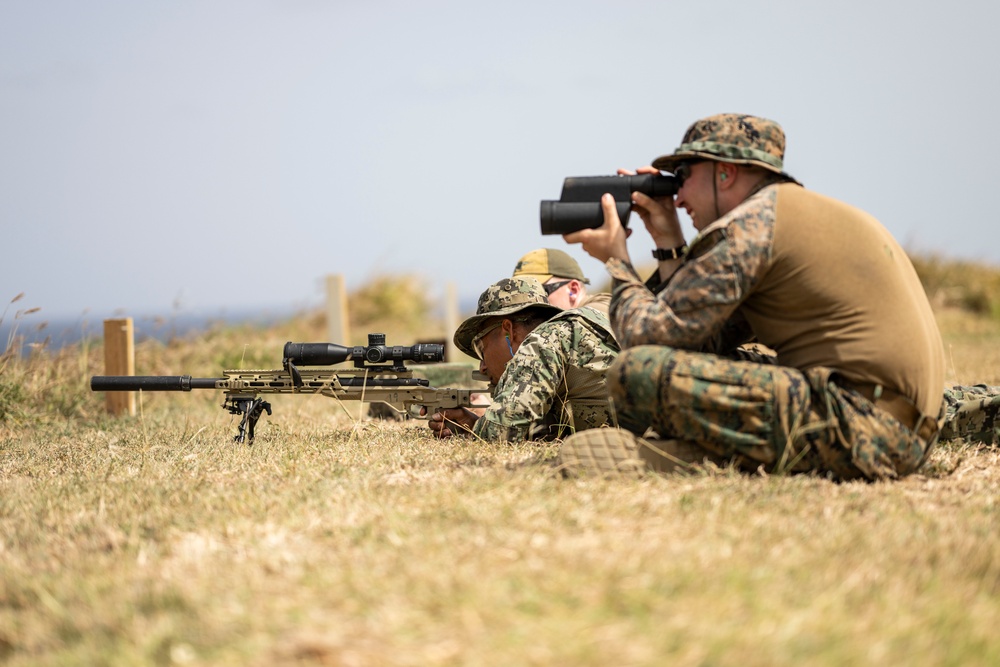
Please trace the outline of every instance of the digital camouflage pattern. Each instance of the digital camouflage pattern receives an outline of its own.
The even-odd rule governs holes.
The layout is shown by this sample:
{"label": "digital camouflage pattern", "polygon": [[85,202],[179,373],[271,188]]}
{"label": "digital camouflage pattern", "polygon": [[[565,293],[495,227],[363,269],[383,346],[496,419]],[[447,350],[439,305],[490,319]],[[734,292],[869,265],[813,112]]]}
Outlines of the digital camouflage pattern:
{"label": "digital camouflage pattern", "polygon": [[596,310],[600,312],[607,318],[609,318],[611,294],[607,293],[598,293],[596,294],[589,294],[579,306],[581,308],[588,308]]}
{"label": "digital camouflage pattern", "polygon": [[[831,370],[820,367],[803,372],[783,366],[728,359],[716,355],[682,351],[662,346],[641,346],[623,351],[608,372],[608,386],[621,427],[641,436],[650,428],[661,438],[682,440],[688,450],[706,458],[732,460],[750,471],[760,466],[772,472],[820,471],[836,479],[893,479],[916,471],[935,443],[926,443],[859,394],[833,383]],[[581,439],[570,439],[579,455]]]}
{"label": "digital camouflage pattern", "polygon": [[940,435],[942,440],[956,439],[961,438],[969,441],[995,445],[1000,443],[1000,387],[979,384],[972,386],[957,386],[946,389],[944,395],[946,410],[946,419]]}
{"label": "digital camouflage pattern", "polygon": [[687,159],[701,158],[760,167],[794,180],[782,170],[785,147],[785,134],[779,123],[771,120],[744,114],[727,113],[715,115],[696,121],[686,131],[679,147],[671,154],[661,156],[652,161],[652,166],[664,171],[673,172],[679,162]]}
{"label": "digital camouflage pattern", "polygon": [[457,347],[470,357],[477,358],[476,352],[472,348],[472,340],[485,324],[494,317],[509,316],[529,308],[548,312],[553,315],[562,312],[559,308],[550,304],[542,286],[535,278],[504,278],[489,286],[479,297],[476,314],[465,320],[457,329],[453,339]]}
{"label": "digital camouflage pattern", "polygon": [[605,315],[592,309],[575,309],[564,311],[535,328],[521,344],[493,390],[493,405],[476,423],[473,434],[485,440],[515,442],[525,440],[548,440],[563,437],[573,432],[616,423],[606,387],[607,370],[620,351],[611,333],[610,323]]}

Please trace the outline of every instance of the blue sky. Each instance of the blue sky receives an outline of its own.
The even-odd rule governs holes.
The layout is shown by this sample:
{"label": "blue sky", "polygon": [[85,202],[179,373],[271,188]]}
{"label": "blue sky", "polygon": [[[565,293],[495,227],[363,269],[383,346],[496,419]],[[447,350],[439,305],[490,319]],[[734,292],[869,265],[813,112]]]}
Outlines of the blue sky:
{"label": "blue sky", "polygon": [[[436,300],[453,281],[465,301],[510,272],[520,255],[542,245],[567,249],[598,284],[605,280],[604,268],[577,248],[538,233],[538,200],[557,198],[564,176],[610,174],[618,167],[637,167],[674,148],[691,120],[729,110],[766,116],[781,121],[789,138],[785,167],[808,187],[865,209],[880,219],[908,250],[1000,264],[990,158],[1000,153],[998,71],[1000,10],[990,2],[634,2],[322,2],[311,0],[220,2],[0,1],[0,222],[3,228],[0,304],[25,291],[24,307],[40,307],[45,316],[293,310],[322,303],[323,275],[341,272],[350,290],[383,273],[414,275]],[[640,225],[629,246],[634,258],[644,260],[652,247]]]}

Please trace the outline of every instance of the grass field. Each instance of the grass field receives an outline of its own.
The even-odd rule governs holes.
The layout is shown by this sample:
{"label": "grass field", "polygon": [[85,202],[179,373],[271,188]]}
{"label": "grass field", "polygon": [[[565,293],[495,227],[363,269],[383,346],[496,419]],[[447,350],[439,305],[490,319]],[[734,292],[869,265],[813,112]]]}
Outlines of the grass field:
{"label": "grass field", "polygon": [[[360,420],[358,408],[315,397],[276,397],[252,448],[230,443],[236,426],[215,392],[141,395],[139,417],[114,420],[103,413],[103,397],[87,390],[89,375],[103,372],[99,340],[61,351],[0,357],[0,663],[11,665],[944,665],[1000,665],[1000,450],[961,442],[942,443],[921,473],[894,483],[833,483],[812,477],[748,475],[721,468],[635,480],[563,479],[554,466],[553,446],[498,445],[428,438],[423,423]],[[138,346],[137,373],[216,376],[223,367],[274,367],[285,340],[322,340],[316,319],[304,318],[268,330],[216,329],[196,339]],[[948,355],[950,382],[1000,384],[1000,321],[986,297],[959,309],[949,296],[935,299]]]}

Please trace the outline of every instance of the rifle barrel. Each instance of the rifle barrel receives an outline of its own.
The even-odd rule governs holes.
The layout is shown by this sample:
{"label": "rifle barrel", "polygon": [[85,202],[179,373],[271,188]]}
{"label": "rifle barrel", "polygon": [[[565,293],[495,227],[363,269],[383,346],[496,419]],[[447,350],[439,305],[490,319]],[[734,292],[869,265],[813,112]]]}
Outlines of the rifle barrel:
{"label": "rifle barrel", "polygon": [[195,378],[185,375],[180,376],[92,376],[91,381],[91,390],[98,391],[188,391],[194,389],[215,389],[221,378]]}

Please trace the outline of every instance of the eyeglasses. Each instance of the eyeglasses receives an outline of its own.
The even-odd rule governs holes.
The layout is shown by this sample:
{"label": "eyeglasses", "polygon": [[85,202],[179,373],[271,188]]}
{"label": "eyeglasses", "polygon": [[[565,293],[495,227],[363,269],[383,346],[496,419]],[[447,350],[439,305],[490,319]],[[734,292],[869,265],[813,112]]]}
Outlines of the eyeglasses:
{"label": "eyeglasses", "polygon": [[694,159],[692,160],[686,160],[679,162],[673,171],[673,174],[678,183],[678,187],[682,187],[684,183],[691,175],[693,165],[706,161],[702,159]]}
{"label": "eyeglasses", "polygon": [[485,336],[502,325],[503,320],[501,320],[479,332],[472,340],[472,347],[477,356],[480,360],[484,360],[482,342]]}
{"label": "eyeglasses", "polygon": [[[504,318],[480,331],[472,340],[471,346],[479,359],[483,361],[484,357],[483,341],[485,336],[502,325]],[[512,323],[521,323],[528,322],[529,318],[522,317],[520,318],[509,318]]]}
{"label": "eyeglasses", "polygon": [[544,290],[547,295],[551,295],[556,291],[572,281],[573,280],[565,280],[560,282],[552,283],[548,283],[543,285]]}

